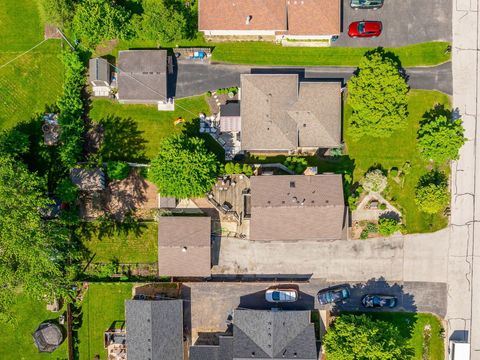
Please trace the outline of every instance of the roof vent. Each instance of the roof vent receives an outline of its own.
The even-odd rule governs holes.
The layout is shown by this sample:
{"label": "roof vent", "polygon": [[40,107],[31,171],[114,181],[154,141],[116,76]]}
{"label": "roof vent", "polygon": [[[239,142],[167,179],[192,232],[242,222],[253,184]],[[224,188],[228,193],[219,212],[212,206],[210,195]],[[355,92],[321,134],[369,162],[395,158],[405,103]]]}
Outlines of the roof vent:
{"label": "roof vent", "polygon": [[252,19],[252,15],[248,15],[247,17],[246,15],[246,25],[249,25]]}
{"label": "roof vent", "polygon": [[255,352],[252,352],[251,355],[251,357],[255,357]]}
{"label": "roof vent", "polygon": [[295,188],[295,181],[290,181],[290,186],[289,184],[290,188]]}
{"label": "roof vent", "polygon": [[187,251],[187,247],[185,245],[182,249],[182,252],[186,252]]}

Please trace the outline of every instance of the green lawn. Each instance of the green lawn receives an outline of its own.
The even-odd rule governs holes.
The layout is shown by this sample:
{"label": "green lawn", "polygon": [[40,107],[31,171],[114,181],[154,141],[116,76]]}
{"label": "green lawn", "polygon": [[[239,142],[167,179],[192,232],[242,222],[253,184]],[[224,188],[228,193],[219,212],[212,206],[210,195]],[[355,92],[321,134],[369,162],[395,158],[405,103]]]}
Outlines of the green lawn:
{"label": "green lawn", "polygon": [[44,353],[39,353],[33,342],[31,335],[35,330],[39,324],[46,320],[57,320],[61,313],[53,313],[46,310],[46,303],[30,299],[23,293],[19,293],[15,300],[16,302],[13,308],[13,311],[16,317],[16,323],[12,324],[2,324],[2,336],[0,336],[0,359],[5,360],[21,360],[52,359],[67,359],[68,353],[66,339],[56,351],[50,354]]}
{"label": "green lawn", "polygon": [[[444,360],[444,348],[443,329],[440,320],[434,315],[427,313],[407,313],[385,312],[376,312],[374,313],[367,313],[367,315],[373,318],[394,323],[398,328],[401,334],[409,339],[408,343],[414,350],[414,360]],[[425,342],[429,345],[424,348],[428,348],[428,352],[424,358],[423,356],[424,330],[427,325],[430,325],[431,329],[431,335],[429,340]]]}
{"label": "green lawn", "polygon": [[[215,48],[212,55],[212,60],[220,62],[257,65],[310,66],[357,66],[360,60],[369,48],[323,47],[325,48],[308,48],[286,47],[268,42],[233,42],[231,43],[222,43],[212,44]],[[445,54],[445,49],[449,44],[445,42],[431,42],[421,44],[411,45],[403,47],[387,49],[392,51],[399,57],[403,67],[436,65],[450,60],[450,54]]]}
{"label": "green lawn", "polygon": [[119,224],[117,228],[103,234],[102,228],[94,223],[87,223],[78,229],[78,235],[84,245],[90,252],[94,263],[108,263],[115,257],[121,264],[152,263],[157,263],[158,226],[156,222],[138,223],[138,228],[129,230]]}
{"label": "green lawn", "polygon": [[119,119],[131,119],[135,121],[138,126],[138,130],[142,131],[142,137],[147,141],[146,146],[146,156],[150,159],[156,156],[160,142],[165,137],[175,133],[180,133],[184,129],[184,125],[174,125],[174,121],[180,117],[188,121],[197,118],[200,112],[209,114],[209,108],[204,96],[200,96],[176,100],[175,111],[171,112],[158,111],[156,106],[144,105],[128,105],[120,104],[114,101],[99,99],[93,100],[90,116],[93,120],[98,122],[105,118],[112,116]]}
{"label": "green lawn", "polygon": [[103,345],[103,332],[108,329],[114,321],[124,321],[125,317],[124,300],[132,298],[132,284],[124,283],[91,283],[82,304],[82,312],[83,314],[81,327],[78,332],[79,348],[80,360],[92,360],[97,354],[102,359],[106,359],[106,351]]}
{"label": "green lawn", "polygon": [[[359,181],[372,166],[377,165],[387,170],[396,167],[400,169],[408,160],[411,164],[410,172],[405,176],[403,186],[390,179],[389,181],[390,195],[403,213],[404,219],[408,232],[412,233],[431,232],[444,228],[447,224],[447,219],[442,213],[431,216],[419,211],[413,200],[416,186],[420,177],[428,172],[427,167],[427,162],[420,158],[416,145],[416,136],[420,121],[424,113],[433,108],[435,104],[446,104],[447,108],[451,105],[447,95],[436,91],[412,90],[409,95],[408,109],[409,113],[407,126],[390,137],[383,139],[363,138],[356,142],[349,138],[348,131],[349,117],[352,109],[346,104],[345,109],[344,134],[349,156],[355,162],[354,181]],[[444,166],[444,171],[449,172],[448,168]]]}
{"label": "green lawn", "polygon": [[60,40],[49,40],[27,54],[13,61],[9,65],[4,65],[43,40],[43,25],[39,11],[38,0],[31,1],[27,0],[5,0],[0,7],[0,32],[1,36],[0,49],[0,130],[11,127],[23,120],[28,120],[34,113],[43,111],[46,104],[54,104],[61,91],[63,80],[63,67],[60,60],[61,44]]}

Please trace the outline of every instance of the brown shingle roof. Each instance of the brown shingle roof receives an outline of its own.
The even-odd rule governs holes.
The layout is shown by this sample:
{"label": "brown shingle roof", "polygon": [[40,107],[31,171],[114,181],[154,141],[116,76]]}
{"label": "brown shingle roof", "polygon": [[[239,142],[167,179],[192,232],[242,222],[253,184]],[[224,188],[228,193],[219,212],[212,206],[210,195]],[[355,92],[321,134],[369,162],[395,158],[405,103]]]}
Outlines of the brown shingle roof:
{"label": "brown shingle roof", "polygon": [[339,82],[299,82],[298,74],[242,74],[241,79],[241,88],[242,92],[241,111],[242,149],[252,151],[257,150],[295,150],[300,147],[329,148],[339,146],[341,139],[341,87]]}
{"label": "brown shingle roof", "polygon": [[[340,33],[340,0],[199,0],[199,30],[266,30],[277,31],[291,35],[335,35]],[[251,16],[250,24],[245,23],[247,16]]]}
{"label": "brown shingle roof", "polygon": [[[286,30],[287,22],[285,0],[199,0],[199,30]],[[247,16],[252,16],[248,25],[247,22]]]}
{"label": "brown shingle roof", "polygon": [[340,0],[287,0],[288,16],[288,35],[336,35],[340,34]]}
{"label": "brown shingle roof", "polygon": [[250,231],[250,239],[255,240],[330,240],[343,238],[345,223],[346,208],[344,204],[342,181],[341,175],[323,175],[311,176],[293,175],[291,176],[257,176],[251,178],[251,197],[252,201]]}
{"label": "brown shingle roof", "polygon": [[160,275],[201,277],[210,276],[211,260],[210,240],[211,228],[211,222],[210,217],[196,216],[165,216],[160,218],[159,222],[158,241],[158,266]]}

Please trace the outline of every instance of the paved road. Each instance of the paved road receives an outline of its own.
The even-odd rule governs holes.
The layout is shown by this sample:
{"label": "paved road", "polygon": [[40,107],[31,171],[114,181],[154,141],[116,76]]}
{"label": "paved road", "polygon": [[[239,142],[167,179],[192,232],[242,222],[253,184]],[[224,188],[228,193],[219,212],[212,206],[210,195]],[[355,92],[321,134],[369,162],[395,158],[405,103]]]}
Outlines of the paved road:
{"label": "paved road", "polygon": [[[191,324],[194,339],[197,332],[218,331],[224,331],[226,327],[226,321],[232,310],[237,308],[256,309],[268,309],[279,306],[266,302],[264,298],[265,289],[280,284],[272,282],[246,282],[240,283],[224,282],[208,282],[206,283],[185,283],[183,293],[187,310],[187,323]],[[367,293],[378,293],[394,295],[399,299],[399,306],[394,310],[399,311],[411,311],[432,312],[443,317],[446,311],[446,285],[441,283],[407,282],[403,283],[387,282],[381,279],[358,283],[347,283],[351,291],[351,298],[338,308],[351,311],[366,310],[361,305],[361,297]],[[329,308],[320,306],[316,298],[317,292],[321,289],[339,284],[319,279],[313,279],[303,283],[280,283],[281,286],[297,288],[299,295],[299,299],[296,303],[284,304],[280,308],[294,310],[309,310],[323,308]]]}
{"label": "paved road", "polygon": [[460,152],[460,159],[452,164],[452,199],[451,216],[452,226],[449,239],[448,284],[448,309],[446,318],[449,324],[448,335],[450,339],[469,340],[471,345],[471,360],[480,360],[480,252],[479,227],[480,211],[478,190],[480,186],[480,148],[476,145],[480,135],[480,128],[477,124],[480,111],[480,83],[479,79],[480,71],[480,21],[479,2],[474,0],[455,0],[453,6],[453,49],[452,53],[453,75],[453,106],[458,108],[463,120],[466,131],[465,135],[468,140]]}
{"label": "paved road", "polygon": [[[177,75],[169,81],[170,87],[169,93],[179,98],[202,94],[203,93],[221,88],[240,85],[240,75],[255,72],[257,73],[262,72],[298,73],[301,77],[310,78],[333,78],[347,80],[351,77],[355,68],[343,67],[311,67],[307,68],[299,67],[254,67],[238,65],[214,64],[203,64],[181,62],[177,64],[178,68]],[[434,67],[428,67],[408,68],[407,73],[409,76],[409,85],[413,88],[419,89],[438,90],[442,91],[448,94],[452,94],[452,79],[451,62]]]}
{"label": "paved road", "polygon": [[[451,41],[452,37],[452,0],[385,0],[385,4],[380,10],[354,10],[349,6],[350,0],[343,0],[343,33],[333,46],[344,46],[367,47],[374,46],[395,47],[424,42],[443,40],[444,41]],[[349,24],[354,21],[360,21],[362,20],[373,20],[382,21],[383,25],[383,31],[381,36],[377,38],[359,39],[355,39],[349,38],[347,34]]]}

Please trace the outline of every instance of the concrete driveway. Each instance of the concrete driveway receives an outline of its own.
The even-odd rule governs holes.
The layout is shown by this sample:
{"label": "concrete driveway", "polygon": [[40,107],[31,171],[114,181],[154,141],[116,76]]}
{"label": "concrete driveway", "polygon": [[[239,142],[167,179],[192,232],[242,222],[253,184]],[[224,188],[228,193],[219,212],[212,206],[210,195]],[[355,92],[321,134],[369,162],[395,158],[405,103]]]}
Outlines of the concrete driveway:
{"label": "concrete driveway", "polygon": [[[299,291],[299,298],[297,302],[279,305],[266,302],[264,298],[265,290],[273,285],[278,287],[279,283],[265,282],[220,282],[184,283],[183,295],[188,311],[193,340],[197,337],[198,333],[207,332],[217,332],[225,331],[228,318],[233,309],[239,308],[250,309],[270,309],[274,307],[293,310],[311,310],[321,308],[316,298],[317,292],[321,289],[340,284],[318,279],[311,279],[310,281],[301,283],[288,283],[282,282],[280,286],[295,288]],[[361,298],[368,293],[376,293],[394,295],[398,298],[399,304],[395,311],[424,312],[431,312],[443,317],[445,316],[447,301],[447,292],[446,285],[441,283],[409,282],[402,283],[388,282],[382,279],[371,279],[366,282],[352,282],[345,284],[350,288],[351,296],[344,304],[338,306],[338,309],[352,311],[365,310],[361,305]]]}
{"label": "concrete driveway", "polygon": [[[343,33],[334,44],[334,46],[371,47],[381,46],[388,47],[396,47],[425,42],[436,41],[452,41],[452,0],[385,0],[384,6],[378,10],[355,10],[350,7],[350,0],[343,0]],[[366,38],[362,39],[358,38],[353,39],[348,37],[348,26],[353,21],[369,20],[382,21],[383,25],[383,30],[381,36],[377,38]]]}
{"label": "concrete driveway", "polygon": [[[355,69],[350,67],[253,67],[240,65],[218,64],[205,64],[182,62],[178,62],[176,74],[170,77],[169,82],[169,93],[177,98],[180,98],[198,95],[221,88],[236,86],[240,86],[240,75],[252,73],[298,73],[301,78],[342,79],[345,81],[351,77]],[[438,90],[450,94],[452,93],[452,77],[451,62],[434,67],[429,67],[407,68],[408,82],[411,87],[417,89]]]}

